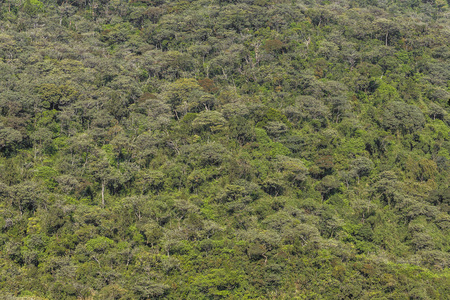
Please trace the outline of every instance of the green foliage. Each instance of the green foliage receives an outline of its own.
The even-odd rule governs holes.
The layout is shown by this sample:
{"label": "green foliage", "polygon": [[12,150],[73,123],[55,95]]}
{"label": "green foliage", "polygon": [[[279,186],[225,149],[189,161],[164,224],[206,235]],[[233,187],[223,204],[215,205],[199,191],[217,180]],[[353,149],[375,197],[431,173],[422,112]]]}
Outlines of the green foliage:
{"label": "green foliage", "polygon": [[101,253],[107,251],[114,243],[112,240],[106,237],[97,237],[86,242],[86,250]]}
{"label": "green foliage", "polygon": [[37,0],[27,0],[23,6],[24,11],[31,16],[35,16],[37,13],[45,11],[44,10],[44,5],[41,1]]}
{"label": "green foliage", "polygon": [[425,123],[425,119],[422,113],[418,107],[413,105],[408,105],[399,101],[395,101],[388,105],[385,109],[383,116],[383,125],[385,128],[394,132],[398,131],[404,134],[407,133],[412,133],[422,129]]}
{"label": "green foliage", "polygon": [[35,176],[43,180],[45,185],[50,189],[53,189],[57,186],[56,177],[58,175],[57,171],[49,167],[44,166],[37,168],[35,171]]}
{"label": "green foliage", "polygon": [[449,291],[450,241],[450,118],[450,47],[448,19],[449,8],[445,1],[289,1],[285,0],[207,1],[67,1],[8,0],[0,3],[0,299],[424,299],[448,299]]}
{"label": "green foliage", "polygon": [[198,115],[192,123],[192,128],[198,132],[206,131],[213,133],[219,132],[225,130],[226,123],[227,123],[222,114],[216,111],[203,111]]}

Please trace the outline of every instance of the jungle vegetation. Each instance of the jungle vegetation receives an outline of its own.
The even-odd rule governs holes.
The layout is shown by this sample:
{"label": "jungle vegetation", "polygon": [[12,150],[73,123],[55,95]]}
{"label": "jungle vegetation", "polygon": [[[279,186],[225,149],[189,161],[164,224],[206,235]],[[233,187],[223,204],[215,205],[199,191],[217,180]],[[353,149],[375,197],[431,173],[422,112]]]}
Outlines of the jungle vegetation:
{"label": "jungle vegetation", "polygon": [[0,4],[0,299],[450,299],[450,13],[448,0],[43,0],[2,0]]}

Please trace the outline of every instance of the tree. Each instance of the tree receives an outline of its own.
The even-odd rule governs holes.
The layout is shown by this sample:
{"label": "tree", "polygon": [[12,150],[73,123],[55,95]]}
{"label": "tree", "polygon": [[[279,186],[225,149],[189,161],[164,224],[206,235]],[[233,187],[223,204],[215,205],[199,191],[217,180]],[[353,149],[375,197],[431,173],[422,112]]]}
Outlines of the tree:
{"label": "tree", "polygon": [[8,151],[13,151],[17,145],[21,142],[22,142],[22,134],[18,131],[12,128],[8,127],[0,126],[0,149],[6,153],[8,153]]}
{"label": "tree", "polygon": [[395,21],[383,18],[379,18],[376,22],[375,25],[378,30],[383,37],[384,38],[385,46],[388,46],[389,36],[394,36],[399,33],[400,30],[398,25]]}
{"label": "tree", "polygon": [[307,180],[307,176],[309,173],[305,165],[300,159],[296,159],[285,156],[279,155],[277,158],[277,163],[279,170],[285,174],[287,180],[295,185],[300,187]]}
{"label": "tree", "polygon": [[334,97],[329,100],[332,106],[331,112],[335,118],[335,122],[338,123],[341,118],[344,117],[351,107],[347,100],[345,96],[337,96],[339,97]]}
{"label": "tree", "polygon": [[326,121],[329,116],[330,113],[328,107],[324,105],[323,101],[320,100],[309,96],[303,96],[298,99],[298,102],[302,109],[305,113],[307,118],[316,120],[320,120],[323,124]]}
{"label": "tree", "polygon": [[45,11],[44,10],[44,4],[38,0],[27,0],[24,5],[23,8],[25,12],[31,16],[35,16],[37,13]]}
{"label": "tree", "polygon": [[394,132],[398,131],[404,134],[408,133],[412,133],[419,130],[424,127],[425,123],[425,119],[422,113],[418,107],[413,105],[409,105],[399,101],[395,101],[390,104],[389,103],[384,111],[383,116],[382,123],[385,128]]}
{"label": "tree", "polygon": [[340,187],[340,183],[335,176],[331,175],[327,175],[316,185],[315,189],[320,192],[322,197],[322,201],[323,201],[328,198],[327,197],[333,193]]}
{"label": "tree", "polygon": [[320,235],[318,229],[314,226],[306,224],[299,224],[295,225],[289,225],[285,226],[282,230],[282,234],[284,243],[289,244],[293,244],[298,241],[304,246],[306,246],[311,243],[318,243],[320,240]]}
{"label": "tree", "polygon": [[168,86],[166,93],[166,98],[168,103],[171,107],[177,119],[179,119],[189,112],[195,109],[198,105],[196,100],[200,98],[204,95],[203,89],[201,87],[195,79],[179,79],[173,83]]}
{"label": "tree", "polygon": [[55,109],[56,110],[61,110],[65,106],[76,101],[80,94],[75,88],[69,85],[59,85],[48,83],[50,84],[43,84],[37,88],[42,102],[42,106],[46,109],[51,110]]}
{"label": "tree", "polygon": [[47,150],[51,144],[52,142],[53,133],[48,129],[46,128],[40,127],[32,134],[32,139],[34,143],[34,159],[36,162],[37,154],[40,153],[45,153],[45,150]]}
{"label": "tree", "polygon": [[374,164],[371,160],[365,157],[360,157],[353,160],[352,159],[351,166],[351,172],[355,174],[358,180],[358,185],[359,183],[360,177],[369,175],[369,174],[373,168]]}
{"label": "tree", "polygon": [[12,206],[17,208],[21,215],[28,211],[32,212],[37,210],[37,209],[41,203],[43,194],[40,186],[36,183],[28,181],[29,182],[25,182],[9,187],[9,196]]}
{"label": "tree", "polygon": [[216,111],[203,111],[196,117],[192,123],[192,127],[199,133],[205,131],[213,133],[220,132],[226,129],[227,122],[221,113]]}
{"label": "tree", "polygon": [[447,117],[448,113],[440,106],[439,105],[432,102],[429,105],[429,110],[428,112],[429,116],[433,118],[433,120],[438,119],[443,120]]}

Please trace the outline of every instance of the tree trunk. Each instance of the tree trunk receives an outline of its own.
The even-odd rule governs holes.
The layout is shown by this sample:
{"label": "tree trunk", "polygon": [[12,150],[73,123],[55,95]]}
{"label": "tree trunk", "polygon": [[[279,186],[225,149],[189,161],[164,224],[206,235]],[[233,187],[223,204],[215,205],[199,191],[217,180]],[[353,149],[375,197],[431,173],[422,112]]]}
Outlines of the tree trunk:
{"label": "tree trunk", "polygon": [[101,192],[102,202],[101,204],[103,209],[105,207],[104,192],[105,186],[105,182],[106,181],[102,180],[102,190]]}

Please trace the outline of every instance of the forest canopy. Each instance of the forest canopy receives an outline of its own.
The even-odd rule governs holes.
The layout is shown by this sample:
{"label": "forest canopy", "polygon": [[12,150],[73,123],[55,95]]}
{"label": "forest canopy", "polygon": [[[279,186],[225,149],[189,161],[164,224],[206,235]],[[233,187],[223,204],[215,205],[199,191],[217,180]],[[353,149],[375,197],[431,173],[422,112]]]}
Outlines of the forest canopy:
{"label": "forest canopy", "polygon": [[450,13],[448,0],[325,0],[180,0],[73,0],[2,0],[0,10],[0,299],[450,299]]}

